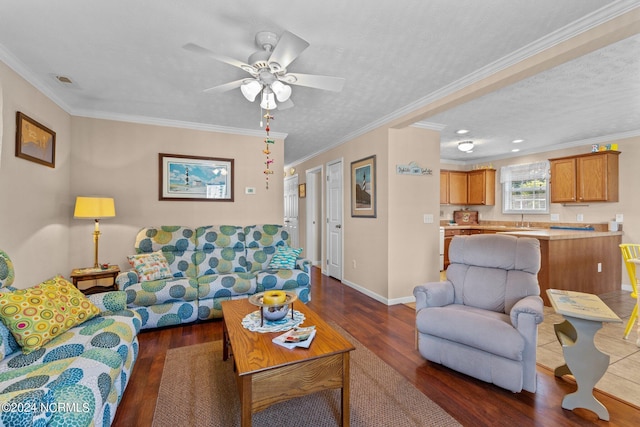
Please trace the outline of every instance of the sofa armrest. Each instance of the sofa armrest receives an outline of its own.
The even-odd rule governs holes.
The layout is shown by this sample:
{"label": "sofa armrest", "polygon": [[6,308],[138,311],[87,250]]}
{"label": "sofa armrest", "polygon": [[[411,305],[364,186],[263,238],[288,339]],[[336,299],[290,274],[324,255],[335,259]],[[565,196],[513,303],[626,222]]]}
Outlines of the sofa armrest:
{"label": "sofa armrest", "polygon": [[127,297],[126,292],[122,291],[112,291],[106,292],[88,295],[88,299],[95,305],[103,312],[109,311],[112,312],[118,311],[125,310],[127,305]]}
{"label": "sofa armrest", "polygon": [[128,271],[122,272],[118,274],[115,281],[117,285],[119,290],[124,290],[131,285],[139,283],[139,279],[137,273],[133,269]]}
{"label": "sofa armrest", "polygon": [[453,284],[449,281],[445,281],[441,282],[431,282],[416,286],[413,291],[413,293],[416,299],[416,311],[428,307],[439,307],[453,304],[454,300],[454,289]]}
{"label": "sofa armrest", "polygon": [[298,257],[296,261],[296,266],[295,268],[303,271],[306,273],[310,273],[310,271],[312,264],[310,260],[305,258]]}
{"label": "sofa armrest", "polygon": [[513,307],[510,313],[511,324],[517,329],[519,317],[521,315],[529,315],[534,316],[535,324],[539,324],[544,320],[543,307],[543,302],[540,296],[535,296],[531,295],[519,300]]}

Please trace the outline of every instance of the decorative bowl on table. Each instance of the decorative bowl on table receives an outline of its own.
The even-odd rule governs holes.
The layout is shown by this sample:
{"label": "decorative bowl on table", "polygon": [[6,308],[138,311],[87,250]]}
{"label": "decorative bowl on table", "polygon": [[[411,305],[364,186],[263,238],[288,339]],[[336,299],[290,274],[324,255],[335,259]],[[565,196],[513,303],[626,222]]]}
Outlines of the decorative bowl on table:
{"label": "decorative bowl on table", "polygon": [[290,306],[297,298],[296,294],[279,290],[271,290],[249,296],[249,302],[260,307],[261,313],[264,318],[269,321],[277,321],[283,319],[288,314]]}

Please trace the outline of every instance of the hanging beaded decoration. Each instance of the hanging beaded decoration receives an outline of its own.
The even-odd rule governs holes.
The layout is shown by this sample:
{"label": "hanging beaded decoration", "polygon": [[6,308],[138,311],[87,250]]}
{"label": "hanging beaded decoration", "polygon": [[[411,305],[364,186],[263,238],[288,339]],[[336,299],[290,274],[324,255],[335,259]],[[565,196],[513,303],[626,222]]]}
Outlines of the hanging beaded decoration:
{"label": "hanging beaded decoration", "polygon": [[270,167],[274,160],[270,156],[271,152],[269,148],[270,144],[274,144],[276,142],[269,136],[270,128],[270,122],[274,117],[270,115],[269,108],[266,113],[263,117],[266,119],[266,126],[265,128],[267,137],[264,140],[265,144],[265,148],[263,152],[266,156],[266,161],[265,163],[266,167],[263,173],[265,174],[266,182],[266,189],[269,190],[269,177],[274,171]]}

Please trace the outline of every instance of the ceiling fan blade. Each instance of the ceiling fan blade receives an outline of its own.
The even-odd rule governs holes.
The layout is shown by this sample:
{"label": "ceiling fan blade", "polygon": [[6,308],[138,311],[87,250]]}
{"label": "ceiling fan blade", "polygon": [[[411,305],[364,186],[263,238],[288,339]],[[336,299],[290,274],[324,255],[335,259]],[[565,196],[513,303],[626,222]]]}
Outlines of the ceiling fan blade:
{"label": "ceiling fan blade", "polygon": [[242,79],[234,81],[228,83],[210,88],[204,90],[204,92],[209,93],[221,93],[229,91],[237,88],[241,86],[247,79]]}
{"label": "ceiling fan blade", "polygon": [[315,75],[295,73],[288,73],[280,79],[284,82],[290,84],[314,88],[336,92],[340,92],[342,89],[346,80],[344,78],[328,76]]}
{"label": "ceiling fan blade", "polygon": [[292,33],[285,31],[281,36],[269,59],[269,63],[274,62],[280,65],[280,69],[286,69],[288,65],[296,59],[300,53],[304,51],[309,46],[308,42]]}
{"label": "ceiling fan blade", "polygon": [[196,53],[205,55],[219,61],[239,68],[250,73],[255,76],[257,75],[251,66],[239,60],[229,57],[222,55],[217,54],[201,46],[192,43],[188,43],[183,46],[183,49]]}
{"label": "ceiling fan blade", "polygon": [[290,98],[286,101],[278,103],[277,110],[285,110],[293,107],[294,105],[293,101]]}

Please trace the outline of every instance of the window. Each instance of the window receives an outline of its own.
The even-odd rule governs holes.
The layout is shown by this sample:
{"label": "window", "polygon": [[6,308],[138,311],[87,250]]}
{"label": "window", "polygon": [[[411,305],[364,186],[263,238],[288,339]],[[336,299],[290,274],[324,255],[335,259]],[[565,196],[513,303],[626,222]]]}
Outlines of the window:
{"label": "window", "polygon": [[548,181],[549,161],[541,161],[543,162],[505,166],[500,169],[500,180],[503,190],[503,206],[502,213],[529,214],[544,214],[549,212],[549,192]]}

